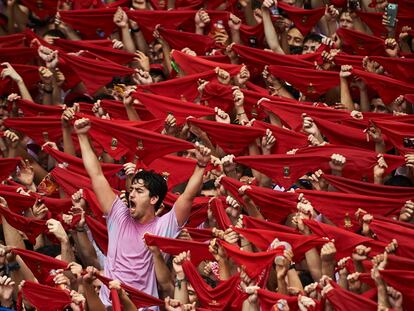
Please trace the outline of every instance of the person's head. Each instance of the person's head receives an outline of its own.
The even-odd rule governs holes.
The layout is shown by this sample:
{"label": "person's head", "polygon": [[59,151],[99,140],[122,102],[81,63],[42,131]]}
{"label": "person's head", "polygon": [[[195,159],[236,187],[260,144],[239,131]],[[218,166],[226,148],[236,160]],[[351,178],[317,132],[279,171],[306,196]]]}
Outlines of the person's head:
{"label": "person's head", "polygon": [[138,10],[145,10],[147,8],[147,4],[146,0],[132,0],[132,5],[133,9]]}
{"label": "person's head", "polygon": [[302,54],[308,54],[313,53],[318,49],[321,44],[322,38],[320,35],[313,33],[309,33],[304,39],[303,43],[303,47]]}
{"label": "person's head", "polygon": [[371,100],[371,106],[370,104],[371,110],[370,108],[371,112],[382,113],[390,113],[389,109],[388,108],[380,97],[376,97]]}
{"label": "person's head", "polygon": [[154,214],[155,212],[160,206],[168,190],[166,180],[161,175],[151,171],[142,170],[137,172],[133,178],[129,191],[129,201],[130,215],[135,219],[140,219],[146,216]]}
{"label": "person's head", "polygon": [[396,175],[394,176],[393,176],[384,182],[384,185],[390,186],[407,187],[413,187],[413,184],[409,178],[405,176],[401,175]]}
{"label": "person's head", "polygon": [[161,43],[156,40],[156,41],[151,42],[149,45],[149,56],[151,64],[160,64],[164,61],[163,60],[164,57]]}
{"label": "person's head", "polygon": [[354,29],[354,20],[351,14],[351,12],[344,10],[346,11],[341,12],[340,16],[339,17],[339,27],[341,28],[350,29]]}
{"label": "person's head", "polygon": [[46,42],[53,45],[54,44],[54,40],[58,38],[65,39],[66,37],[64,33],[61,30],[57,29],[50,29],[44,33],[43,38]]}
{"label": "person's head", "polygon": [[214,183],[214,180],[209,180],[203,184],[201,191],[201,196],[208,197],[215,197],[219,194],[217,194],[217,190]]}
{"label": "person's head", "polygon": [[287,37],[290,53],[291,54],[301,54],[303,45],[304,37],[297,27],[293,27],[288,31],[287,36]]}
{"label": "person's head", "polygon": [[8,106],[6,98],[2,98],[4,99],[0,99],[0,130],[2,130],[2,131],[6,129],[3,123],[4,123],[4,119],[5,120],[8,118],[9,114],[8,110]]}

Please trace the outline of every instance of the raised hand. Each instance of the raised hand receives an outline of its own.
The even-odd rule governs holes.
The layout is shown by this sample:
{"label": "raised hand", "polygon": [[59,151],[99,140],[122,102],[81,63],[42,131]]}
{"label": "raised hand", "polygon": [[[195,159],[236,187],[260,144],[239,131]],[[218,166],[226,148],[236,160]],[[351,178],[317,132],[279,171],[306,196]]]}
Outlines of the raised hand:
{"label": "raised hand", "polygon": [[87,118],[82,118],[75,121],[74,126],[75,133],[78,135],[86,135],[90,129],[91,127],[90,120]]}

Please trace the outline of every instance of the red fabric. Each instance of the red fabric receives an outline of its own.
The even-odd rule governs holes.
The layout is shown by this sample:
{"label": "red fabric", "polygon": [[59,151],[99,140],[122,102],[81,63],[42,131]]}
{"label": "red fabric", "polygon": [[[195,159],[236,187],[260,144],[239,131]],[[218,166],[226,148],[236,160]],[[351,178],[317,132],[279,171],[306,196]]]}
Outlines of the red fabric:
{"label": "red fabric", "polygon": [[200,94],[197,89],[199,79],[205,80],[209,80],[216,76],[215,70],[209,70],[201,73],[197,73],[174,79],[151,84],[147,85],[140,85],[136,88],[139,90],[147,90],[155,94],[167,96],[167,97],[179,99],[184,98],[188,101],[193,102]]}
{"label": "red fabric", "polygon": [[[125,284],[121,284],[121,286],[127,293],[132,302],[134,303],[137,308],[141,308],[145,307],[156,306],[164,305],[164,301],[162,301],[159,299],[134,288],[130,286]],[[96,276],[100,281],[101,279],[102,283],[108,287],[111,280],[103,275],[97,274]]]}
{"label": "red fabric", "polygon": [[312,97],[319,96],[325,93],[330,89],[339,85],[339,75],[337,72],[325,71],[321,70],[304,68],[273,65],[268,67],[269,72],[276,77],[277,77],[286,81],[299,90],[308,97]]}
{"label": "red fabric", "polygon": [[246,272],[252,279],[257,277],[261,273],[270,265],[272,264],[275,257],[278,256],[283,256],[284,246],[280,246],[272,250],[252,253],[241,250],[238,246],[234,246],[230,244],[223,241],[220,241],[221,246],[224,248],[228,256],[236,263],[241,266],[244,266]]}
{"label": "red fabric", "polygon": [[341,52],[340,52],[334,56],[334,62],[337,66],[346,65],[351,65],[355,68],[359,69],[364,70],[362,62],[364,56],[358,55],[352,55]]}
{"label": "red fabric", "polygon": [[260,66],[261,70],[265,65],[273,65],[292,66],[312,69],[314,68],[314,64],[305,60],[302,56],[294,55],[285,55],[259,49],[237,44],[234,44],[232,49],[241,59],[245,63],[250,66],[255,67]]}
{"label": "red fabric", "polygon": [[212,228],[196,228],[186,227],[185,229],[190,235],[192,239],[196,241],[203,242],[207,241],[213,238],[212,232]]}
{"label": "red fabric", "polygon": [[[343,176],[358,179],[363,179],[372,180],[372,168],[377,164],[377,153],[354,148],[349,148],[341,146],[329,145],[319,147],[310,147],[301,149],[292,155],[272,155],[250,156],[236,157],[235,161],[260,171],[275,180],[281,185],[286,188],[291,186],[296,180],[305,174],[320,169],[326,172],[330,172],[329,163],[332,154],[337,153],[346,157],[347,161],[343,171]],[[386,171],[386,174],[399,166],[404,164],[404,159],[400,156],[393,156],[385,154],[384,156],[386,161],[389,166]]]}
{"label": "red fabric", "polygon": [[92,125],[90,132],[90,134],[96,141],[98,134],[101,137],[99,143],[101,144],[105,151],[112,155],[115,150],[113,150],[113,137],[122,145],[128,149],[130,153],[138,155],[141,160],[147,165],[156,159],[164,155],[178,151],[192,149],[193,145],[190,143],[176,138],[164,135],[140,128],[136,128],[124,125],[118,120],[106,120],[95,118],[90,118]]}
{"label": "red fabric", "polygon": [[411,93],[414,93],[414,84],[409,83],[399,80],[394,79],[389,77],[356,69],[352,69],[352,73],[360,77],[366,84],[374,89],[379,95],[385,104],[389,104],[399,96]]}
{"label": "red fabric", "polygon": [[79,77],[82,81],[90,94],[94,94],[99,88],[111,82],[113,77],[118,76],[125,76],[133,74],[135,72],[133,69],[122,66],[108,60],[106,61],[98,60],[91,58],[83,56],[78,56],[60,53],[59,57],[63,59]]}
{"label": "red fabric", "polygon": [[41,19],[45,19],[47,17],[52,17],[56,14],[58,5],[58,1],[54,0],[44,0],[40,1],[30,0],[22,0],[22,4],[28,8],[34,13]]}
{"label": "red fabric", "polygon": [[58,183],[59,185],[68,196],[70,196],[74,193],[80,189],[92,189],[91,183],[90,179],[86,177],[72,172],[64,168],[55,167],[50,173],[54,181]]}
{"label": "red fabric", "polygon": [[250,46],[251,45],[250,41],[253,37],[256,43],[256,46],[261,48],[264,47],[264,43],[265,37],[263,25],[260,23],[254,26],[250,26],[246,24],[242,23],[240,27],[240,34],[241,40],[246,46]]}
{"label": "red fabric", "polygon": [[116,289],[114,288],[113,287],[110,291],[110,295],[112,303],[112,310],[115,311],[122,311],[122,308],[118,293]]}
{"label": "red fabric", "polygon": [[298,311],[299,309],[298,304],[298,300],[297,296],[289,296],[269,291],[265,289],[258,289],[258,294],[260,305],[262,309],[268,311],[272,310],[273,311],[272,307],[279,301],[277,300],[283,299],[287,301],[289,306],[289,310],[294,311]]}
{"label": "red fabric", "polygon": [[375,216],[386,216],[388,217],[397,215],[404,204],[406,200],[398,199],[388,199],[378,196],[368,196],[346,193],[306,190],[297,190],[304,194],[305,198],[311,202],[314,209],[321,213],[338,226],[344,226],[344,220],[348,214],[353,226],[351,230],[355,231],[355,229],[359,227],[358,223],[354,216],[355,212],[360,208]]}
{"label": "red fabric", "polygon": [[319,21],[325,13],[325,8],[323,7],[318,8],[309,10],[305,9],[298,8],[287,4],[283,2],[278,2],[278,7],[280,7],[294,23],[295,25],[305,37]]}
{"label": "red fabric", "polygon": [[[54,158],[57,162],[75,173],[82,175],[88,175],[84,167],[83,161],[82,159],[54,149],[49,146],[45,146],[42,150]],[[124,167],[120,164],[104,163],[100,163],[101,167],[105,176],[108,178],[112,176],[121,170]]]}
{"label": "red fabric", "polygon": [[272,98],[272,101],[262,101],[259,106],[263,107],[266,111],[269,111],[277,115],[282,121],[285,124],[292,129],[298,131],[302,128],[303,120],[301,116],[303,112],[304,113],[331,121],[336,122],[353,118],[350,115],[350,114],[342,110],[338,110],[326,107],[317,107],[309,105],[302,104],[299,102],[289,102],[284,99],[278,99]]}
{"label": "red fabric", "polygon": [[[264,217],[275,223],[283,223],[288,215],[296,210],[297,194],[288,192],[282,192],[262,187],[250,185],[251,189],[246,189],[245,193],[248,195],[259,208]],[[238,193],[238,189],[245,184],[227,177],[221,179],[221,183],[226,190],[230,192],[232,196],[236,198],[239,202],[243,202],[242,198]]]}
{"label": "red fabric", "polygon": [[2,36],[0,38],[0,46],[1,48],[12,47],[23,47],[25,42],[25,35],[22,33],[16,33],[18,34],[14,34]]}
{"label": "red fabric", "polygon": [[187,181],[191,176],[194,171],[194,169],[196,162],[193,158],[187,158],[176,156],[168,155],[154,160],[148,167],[142,163],[137,163],[137,169],[142,168],[147,169],[151,169],[164,176],[167,180],[168,188],[171,189]]}
{"label": "red fabric", "polygon": [[34,117],[14,118],[8,118],[4,121],[4,125],[9,128],[11,128],[23,133],[33,139],[37,144],[42,145],[48,141],[58,142],[62,136],[62,128],[60,116],[38,116]]}
{"label": "red fabric", "polygon": [[383,219],[374,217],[373,221],[369,225],[370,229],[375,233],[379,241],[386,243],[391,243],[392,239],[396,239],[398,243],[397,254],[404,257],[409,258],[414,258],[414,247],[412,244],[411,237],[414,233],[414,228],[405,227],[402,222],[400,226],[397,221],[397,223],[393,223],[387,219]]}
{"label": "red fabric", "polygon": [[333,306],[336,311],[362,310],[371,311],[375,311],[378,309],[378,305],[373,301],[358,294],[353,293],[349,291],[343,289],[338,286],[336,286],[327,293],[327,298]]}
{"label": "red fabric", "polygon": [[276,143],[272,153],[281,153],[285,154],[288,151],[294,148],[302,148],[308,146],[308,139],[306,135],[289,130],[284,128],[260,121],[255,120],[253,127],[264,129],[270,129],[273,135],[276,139]]}
{"label": "red fabric", "polygon": [[83,189],[83,195],[84,199],[88,202],[89,207],[94,217],[93,219],[99,221],[102,225],[106,226],[106,221],[95,194],[92,189]]}
{"label": "red fabric", "polygon": [[221,311],[228,310],[228,307],[232,301],[236,299],[242,293],[236,288],[240,282],[239,275],[236,275],[225,281],[220,282],[215,288],[212,288],[208,285],[205,282],[199,274],[197,270],[192,263],[188,260],[184,261],[182,266],[187,279],[188,279],[197,294],[197,296],[201,306],[213,311],[219,310]]}
{"label": "red fabric", "polygon": [[377,196],[394,199],[409,200],[414,198],[414,187],[408,187],[388,186],[380,184],[376,184],[353,180],[339,176],[324,174],[323,178],[327,181],[338,191],[346,193],[352,193],[361,195],[372,196]]}
{"label": "red fabric", "polygon": [[[37,84],[40,80],[40,78],[37,66],[17,64],[10,64],[22,78],[24,81],[27,88],[31,91],[37,89]],[[8,77],[4,79],[0,79],[0,95],[4,95],[14,93],[20,93],[17,84]],[[6,68],[3,65],[2,69]]]}
{"label": "red fabric", "polygon": [[294,255],[294,261],[297,262],[304,258],[305,253],[309,250],[315,247],[321,248],[327,241],[319,237],[313,235],[305,236],[301,234],[297,233],[294,234],[281,231],[277,231],[260,229],[245,229],[234,227],[233,230],[241,235],[262,250],[266,250],[276,238],[280,241],[284,241],[291,244]]}
{"label": "red fabric", "polygon": [[37,310],[46,311],[60,311],[71,304],[72,300],[70,294],[66,291],[61,289],[48,286],[36,283],[26,280],[21,290],[26,300],[30,302],[30,304],[37,308]]}
{"label": "red fabric", "polygon": [[0,211],[1,215],[5,218],[10,225],[16,229],[22,231],[26,234],[29,241],[33,244],[35,244],[37,236],[44,232],[47,232],[48,230],[46,226],[46,221],[42,220],[38,220],[31,218],[29,218],[19,215],[0,205]]}
{"label": "red fabric", "polygon": [[361,55],[375,55],[386,56],[385,47],[383,39],[373,36],[357,31],[343,28],[339,28],[336,33],[340,38],[345,48],[350,49],[356,54]]}
{"label": "red fabric", "polygon": [[38,104],[28,100],[22,99],[18,99],[14,101],[14,102],[18,108],[22,110],[24,115],[24,117],[45,116],[58,116],[60,117],[64,110],[65,109],[61,106],[56,106],[44,105]]}
{"label": "red fabric", "polygon": [[92,217],[86,214],[85,219],[87,224],[92,234],[92,236],[97,245],[102,252],[102,253],[106,255],[107,254],[108,246],[108,232],[106,226]]}
{"label": "red fabric", "polygon": [[0,61],[3,62],[7,62],[17,64],[25,64],[31,61],[37,56],[37,52],[36,49],[28,47],[8,47],[4,48],[0,48]]}
{"label": "red fabric", "polygon": [[255,139],[260,137],[265,134],[265,130],[258,129],[256,128],[238,125],[219,123],[219,122],[203,120],[192,118],[187,121],[201,129],[201,130],[206,132],[213,143],[219,145],[226,153],[233,154],[239,154],[246,149],[249,144],[254,142]]}
{"label": "red fabric", "polygon": [[356,246],[362,244],[368,247],[371,247],[372,249],[369,255],[371,257],[379,253],[383,253],[384,250],[387,244],[349,231],[341,227],[338,227],[322,223],[312,220],[304,220],[305,225],[309,227],[313,234],[323,238],[323,237],[327,237],[331,240],[334,239],[336,248],[337,249],[336,258],[338,260],[344,257],[351,256],[353,251]]}
{"label": "red fabric", "polygon": [[105,46],[98,45],[87,41],[82,40],[78,40],[74,41],[74,40],[59,39],[55,41],[54,45],[61,48],[67,52],[77,52],[81,50],[87,50],[99,56],[110,60],[113,62],[120,64],[126,64],[132,61],[135,56],[134,54],[127,52],[123,50],[115,49],[110,46],[109,47]]}
{"label": "red fabric", "polygon": [[382,20],[383,12],[365,12],[358,10],[357,9],[356,13],[369,28],[375,36],[380,37],[384,39],[388,37],[388,31],[382,23]]}
{"label": "red fabric", "polygon": [[414,146],[410,147],[404,143],[404,140],[412,140],[412,143],[414,143],[414,124],[403,123],[401,122],[396,122],[392,120],[374,120],[374,124],[380,128],[382,133],[386,135],[392,143],[401,154],[405,154],[414,153]]}
{"label": "red fabric", "polygon": [[205,260],[214,260],[214,258],[209,251],[209,244],[204,242],[200,242],[189,240],[183,240],[179,239],[162,237],[153,235],[146,233],[144,237],[146,244],[150,246],[158,246],[162,251],[175,256],[181,253],[181,252],[190,251],[191,255],[191,261],[196,265]]}
{"label": "red fabric", "polygon": [[20,194],[10,189],[5,189],[3,185],[0,188],[0,196],[4,197],[6,200],[8,204],[9,209],[14,212],[20,214],[22,213],[26,210],[32,207],[35,201],[36,200],[32,197]]}
{"label": "red fabric", "polygon": [[192,116],[196,118],[215,115],[215,112],[213,108],[208,107],[196,104],[186,101],[175,99],[164,96],[141,92],[135,92],[131,95],[137,99],[153,114],[155,118],[164,119],[166,118],[168,114],[173,114],[177,121],[177,125],[182,125],[186,120],[187,116]]}
{"label": "red fabric", "polygon": [[214,199],[211,203],[211,209],[214,216],[219,226],[222,230],[225,230],[231,226],[232,224],[225,210],[225,206],[223,205],[222,201],[218,199]]}
{"label": "red fabric", "polygon": [[178,66],[181,71],[188,75],[210,70],[219,67],[224,70],[228,71],[231,76],[235,75],[239,73],[242,65],[236,65],[216,62],[210,61],[194,56],[192,56],[176,50],[171,53],[171,57]]}
{"label": "red fabric", "polygon": [[15,255],[19,255],[32,272],[36,278],[40,283],[47,283],[50,285],[54,285],[51,275],[51,270],[56,270],[60,269],[67,270],[68,263],[58,259],[32,251],[18,248],[15,248],[11,250]]}
{"label": "red fabric", "polygon": [[254,217],[243,215],[243,223],[246,229],[259,229],[277,231],[281,231],[287,233],[293,234],[297,234],[297,231],[294,229],[282,224],[279,224],[264,220],[258,219]]}
{"label": "red fabric", "polygon": [[412,286],[414,279],[414,271],[394,270],[390,270],[387,265],[387,270],[381,270],[380,273],[387,285],[393,287],[399,291],[403,294],[403,304],[404,310],[409,310],[412,306],[414,302],[414,290]]}
{"label": "red fabric", "polygon": [[214,39],[206,35],[201,35],[189,32],[185,32],[171,29],[167,29],[163,27],[159,27],[159,32],[160,34],[168,43],[172,49],[182,50],[182,49],[187,47],[194,51],[198,55],[207,55],[205,54],[216,46]]}
{"label": "red fabric", "polygon": [[[356,147],[373,151],[375,150],[375,144],[371,138],[368,142],[367,139],[367,134],[363,130],[354,128],[349,126],[338,123],[336,123],[320,118],[315,117],[310,114],[309,116],[313,118],[314,121],[320,130],[323,136],[332,144],[349,146]],[[389,142],[387,145],[389,146]]]}
{"label": "red fabric", "polygon": [[[103,8],[91,10],[87,9],[76,10],[60,11],[61,20],[71,26],[74,30],[78,30],[85,36],[89,38],[105,38],[111,35],[116,26],[113,22],[113,18],[116,8]],[[103,31],[102,36],[97,34]]]}
{"label": "red fabric", "polygon": [[0,158],[0,181],[4,181],[3,180],[8,178],[15,170],[18,164],[20,163],[21,159],[22,158]]}

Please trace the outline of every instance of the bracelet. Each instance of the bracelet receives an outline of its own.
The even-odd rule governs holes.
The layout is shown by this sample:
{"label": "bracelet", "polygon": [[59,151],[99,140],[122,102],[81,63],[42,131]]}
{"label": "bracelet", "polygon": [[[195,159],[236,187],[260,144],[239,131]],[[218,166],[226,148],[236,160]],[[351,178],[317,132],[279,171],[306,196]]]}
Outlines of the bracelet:
{"label": "bracelet", "polygon": [[140,28],[134,29],[130,28],[132,29],[130,29],[131,33],[136,33],[140,32]]}
{"label": "bracelet", "polygon": [[197,162],[197,166],[201,168],[206,168],[208,164],[202,164],[199,162]]}
{"label": "bracelet", "polygon": [[237,113],[238,117],[239,116],[247,113],[243,112],[241,113]]}
{"label": "bracelet", "polygon": [[178,287],[179,290],[181,290],[181,285],[183,282],[187,282],[187,279],[186,278],[182,279],[180,279],[176,278],[175,281],[175,287]]}
{"label": "bracelet", "polygon": [[296,269],[295,263],[294,263],[289,266],[289,270]]}

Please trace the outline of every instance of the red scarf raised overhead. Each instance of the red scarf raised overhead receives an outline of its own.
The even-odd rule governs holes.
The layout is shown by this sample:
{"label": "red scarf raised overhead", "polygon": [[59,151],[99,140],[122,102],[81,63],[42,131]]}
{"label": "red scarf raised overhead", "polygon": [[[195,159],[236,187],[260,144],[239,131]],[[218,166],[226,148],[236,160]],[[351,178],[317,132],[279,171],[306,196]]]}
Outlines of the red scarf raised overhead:
{"label": "red scarf raised overhead", "polygon": [[214,216],[219,226],[222,230],[225,230],[231,226],[232,224],[225,210],[225,207],[220,199],[214,199],[211,203],[211,209]]}
{"label": "red scarf raised overhead", "polygon": [[[122,289],[124,289],[127,293],[129,297],[129,298],[134,304],[137,308],[141,308],[153,306],[159,306],[164,305],[164,302],[159,299],[134,288],[130,286],[125,284],[121,284]],[[96,275],[97,279],[98,279],[102,281],[102,283],[108,287],[111,280],[103,275],[98,274]]]}
{"label": "red scarf raised overhead", "polygon": [[390,270],[388,267],[384,270],[380,270],[380,273],[387,285],[393,287],[397,290],[401,292],[403,296],[403,304],[404,310],[410,310],[414,302],[414,290],[412,284],[414,284],[414,271],[394,270]]}
{"label": "red scarf raised overhead", "polygon": [[80,189],[88,189],[92,190],[92,185],[91,180],[87,177],[72,172],[67,169],[56,166],[50,173],[51,176],[55,182],[59,184],[59,185],[68,196],[70,196],[74,193]]}
{"label": "red scarf raised overhead", "polygon": [[[336,153],[345,156],[347,161],[343,170],[343,176],[356,179],[361,179],[371,180],[373,177],[372,169],[377,163],[377,153],[371,152],[365,150],[332,145],[327,145],[320,147],[311,147],[300,149],[293,155],[272,155],[250,156],[236,157],[235,161],[241,164],[248,166],[265,174],[275,180],[281,185],[286,188],[290,187],[299,178],[307,173],[321,169],[326,172],[330,172],[329,162],[332,154]],[[404,164],[404,158],[401,156],[385,155],[384,156],[386,161],[389,166],[386,170],[386,175],[394,169]]]}
{"label": "red scarf raised overhead", "polygon": [[398,122],[391,120],[374,120],[375,125],[379,127],[384,135],[385,134],[392,143],[401,154],[405,154],[414,153],[414,124],[410,124],[406,123]]}
{"label": "red scarf raised overhead", "polygon": [[334,62],[337,66],[346,65],[352,65],[354,69],[355,68],[359,69],[364,70],[362,61],[364,57],[365,56],[357,55],[353,55],[347,54],[343,52],[338,52],[334,57]]}
{"label": "red scarf raised overhead", "polygon": [[219,145],[226,153],[233,154],[239,154],[245,150],[249,144],[254,142],[255,139],[260,137],[265,134],[265,130],[245,126],[221,123],[212,121],[203,120],[192,118],[187,121],[201,129],[201,130],[206,132],[213,143]]}
{"label": "red scarf raised overhead", "polygon": [[362,195],[383,197],[387,198],[396,199],[409,200],[414,198],[414,187],[405,187],[389,186],[380,184],[376,184],[354,180],[353,180],[339,176],[324,174],[323,177],[329,183],[338,191],[346,193],[352,193]]}
{"label": "red scarf raised overhead", "polygon": [[126,64],[132,61],[135,56],[135,54],[130,53],[123,50],[115,49],[110,46],[109,47],[95,44],[92,42],[88,42],[83,40],[79,40],[73,41],[75,40],[57,39],[54,44],[58,47],[61,48],[66,52],[77,52],[81,50],[87,50],[99,56],[107,59],[118,64]]}
{"label": "red scarf raised overhead", "polygon": [[[29,281],[25,281],[24,285],[23,285],[21,290],[24,297],[31,305],[35,307],[40,311],[60,311],[71,304],[72,299],[68,291],[57,288],[44,285],[36,283]],[[17,310],[22,310],[20,305]]]}
{"label": "red scarf raised overhead", "polygon": [[155,118],[161,119],[165,119],[168,114],[172,114],[176,119],[178,125],[182,125],[186,120],[187,116],[192,116],[196,118],[199,118],[207,116],[214,116],[215,112],[213,108],[195,104],[191,102],[176,99],[159,95],[141,92],[136,92],[131,95],[137,99],[153,114]]}
{"label": "red scarf raised overhead", "polygon": [[271,74],[290,83],[294,87],[299,90],[308,97],[316,97],[324,94],[330,89],[335,87],[339,85],[339,73],[335,72],[304,68],[296,67],[272,65],[267,68]]}
{"label": "red scarf raised overhead", "polygon": [[18,230],[22,231],[26,234],[29,241],[33,244],[35,244],[37,236],[44,232],[49,232],[46,225],[46,221],[42,220],[38,220],[31,218],[29,218],[19,215],[0,205],[0,213],[12,227]]}
{"label": "red scarf raised overhead", "polygon": [[369,28],[375,36],[380,37],[384,39],[386,39],[388,34],[388,31],[382,23],[383,12],[364,12],[360,10],[355,11],[355,12]]}
{"label": "red scarf raised overhead", "polygon": [[23,133],[33,139],[37,144],[42,145],[46,142],[50,141],[57,142],[61,139],[62,135],[62,128],[60,116],[38,116],[34,117],[14,118],[9,118],[4,121],[4,125],[9,128],[11,128]]}
{"label": "red scarf raised overhead", "polygon": [[85,219],[87,224],[92,234],[92,236],[94,240],[99,248],[105,255],[107,254],[108,246],[108,232],[106,226],[94,218],[86,214]]}
{"label": "red scarf raised overhead", "polygon": [[261,249],[266,250],[276,238],[280,241],[284,241],[291,244],[294,256],[294,261],[297,262],[303,259],[304,256],[307,251],[315,247],[320,248],[328,242],[324,239],[314,235],[305,236],[299,233],[289,233],[281,231],[277,231],[260,229],[243,229],[235,227],[234,226],[233,230],[241,235]]}
{"label": "red scarf raised overhead", "polygon": [[172,49],[182,50],[182,49],[187,47],[194,51],[198,55],[206,55],[207,52],[214,48],[216,44],[213,38],[206,35],[202,35],[189,32],[185,32],[171,29],[167,29],[161,26],[158,30],[160,34],[169,44]]}
{"label": "red scarf raised overhead", "polygon": [[326,297],[332,305],[336,311],[362,310],[371,311],[376,311],[378,308],[378,304],[371,300],[360,295],[341,288],[342,287],[334,286],[334,288],[328,292]]}
{"label": "red scarf raised overhead", "polygon": [[380,38],[373,36],[357,31],[343,28],[339,28],[336,33],[341,39],[345,49],[348,49],[359,55],[375,55],[384,56],[386,55],[385,50],[384,40]]}
{"label": "red scarf raised overhead", "polygon": [[79,77],[90,94],[94,94],[99,88],[111,82],[114,77],[121,76],[121,77],[133,74],[136,70],[122,66],[108,60],[105,61],[96,59],[91,57],[79,56],[59,53],[59,57],[62,58]]}
{"label": "red scarf raised overhead", "polygon": [[230,75],[235,75],[239,73],[242,65],[237,65],[215,62],[206,60],[196,56],[192,56],[182,52],[175,50],[171,53],[171,57],[178,66],[179,70],[187,75],[192,74],[203,72],[219,67],[229,72]]}
{"label": "red scarf raised overhead", "polygon": [[100,9],[92,9],[94,10],[87,9],[75,10],[59,11],[62,21],[71,26],[74,30],[78,30],[83,35],[88,38],[95,38],[100,39],[105,38],[111,35],[116,26],[113,22],[113,17],[116,11],[116,8],[104,8]]}
{"label": "red scarf raised overhead", "polygon": [[42,283],[47,283],[50,285],[54,285],[53,278],[51,275],[51,270],[56,270],[60,269],[67,270],[68,263],[58,259],[32,251],[23,249],[14,248],[12,251],[15,255],[19,255],[32,272],[38,281]]}
{"label": "red scarf raised overhead", "polygon": [[25,37],[24,33],[16,33],[18,34],[14,34],[2,36],[0,38],[0,46],[1,48],[12,47],[24,47],[25,45]]}
{"label": "red scarf raised overhead", "polygon": [[216,76],[215,70],[209,70],[201,73],[197,73],[174,79],[151,84],[147,85],[141,85],[137,86],[137,90],[147,90],[155,94],[162,95],[173,98],[180,99],[184,98],[188,101],[194,102],[196,98],[200,96],[200,94],[197,89],[199,79],[205,80],[209,80]]}
{"label": "red scarf raised overhead", "polygon": [[204,242],[200,242],[189,240],[183,240],[179,239],[162,237],[153,235],[146,233],[144,236],[146,244],[150,246],[156,246],[160,248],[164,252],[175,256],[181,253],[181,252],[190,251],[191,255],[191,261],[196,265],[205,260],[214,260],[214,258],[209,251],[209,244]]}
{"label": "red scarf raised overhead", "polygon": [[296,131],[300,131],[302,127],[303,121],[302,114],[304,113],[327,120],[334,122],[336,122],[349,119],[353,119],[350,114],[342,110],[338,110],[326,107],[317,107],[310,105],[306,105],[298,101],[296,102],[289,102],[284,99],[279,99],[279,101],[273,97],[271,101],[263,101],[259,104],[266,111],[271,112],[275,114],[280,118],[282,122],[290,128]]}
{"label": "red scarf raised overhead", "polygon": [[274,292],[264,289],[258,289],[258,294],[260,305],[263,311],[275,311],[279,309],[273,309],[273,307],[278,301],[278,300],[282,299],[287,301],[289,306],[289,310],[294,311],[299,311],[298,303],[298,299],[297,296],[289,296]]}
{"label": "red scarf raised overhead", "polygon": [[261,121],[256,120],[253,124],[253,127],[264,129],[270,129],[273,135],[276,139],[276,142],[272,152],[277,154],[280,153],[284,154],[288,151],[294,148],[302,148],[308,146],[308,137],[304,134],[300,133],[290,130],[277,126]]}
{"label": "red scarf raised overhead", "polygon": [[352,73],[360,77],[365,83],[376,91],[379,95],[386,105],[392,103],[398,96],[407,94],[414,93],[414,84],[409,83],[399,80],[394,79],[386,76],[368,72],[356,69],[352,69]]}
{"label": "red scarf raised overhead", "polygon": [[323,7],[318,8],[310,10],[298,8],[287,4],[283,2],[279,2],[277,5],[286,12],[287,16],[294,22],[295,26],[299,29],[303,36],[306,36],[319,21],[325,13],[325,8]]}
{"label": "red scarf raised overhead", "polygon": [[376,56],[371,56],[370,59],[375,61],[382,65],[386,72],[390,74],[396,79],[403,81],[414,83],[414,59],[397,57],[396,58]]}
{"label": "red scarf raised overhead", "polygon": [[[14,64],[10,64],[22,78],[25,83],[26,87],[31,91],[38,89],[38,83],[40,80],[39,70],[38,72],[39,67],[30,65]],[[17,85],[9,76],[4,79],[0,79],[0,95],[7,95],[13,93],[20,93],[19,89]],[[2,67],[3,69],[6,67]]]}
{"label": "red scarf raised overhead", "polygon": [[314,208],[338,226],[345,226],[350,230],[355,231],[359,226],[354,214],[360,208],[375,216],[384,216],[389,217],[397,215],[403,206],[404,206],[405,200],[399,199],[388,199],[378,196],[368,196],[346,193],[306,190],[297,190],[304,194],[305,198],[309,200]]}
{"label": "red scarf raised overhead", "polygon": [[206,283],[199,274],[197,270],[192,263],[188,260],[184,261],[182,266],[186,276],[196,292],[201,306],[213,311],[221,311],[228,310],[228,305],[243,293],[237,289],[238,285],[240,281],[239,275],[236,275],[225,281],[220,282],[215,288],[212,288],[208,285]]}
{"label": "red scarf raised overhead", "polygon": [[8,178],[15,170],[18,164],[20,163],[21,159],[22,158],[1,158],[0,161],[0,181],[4,181],[3,180]]}
{"label": "red scarf raised overhead", "polygon": [[144,129],[123,125],[122,122],[113,120],[106,120],[95,118],[90,118],[92,125],[90,132],[91,136],[101,144],[105,151],[106,151],[112,155],[117,148],[118,142],[129,150],[130,153],[138,155],[141,160],[147,165],[156,159],[164,155],[175,152],[194,148],[192,144],[186,141],[157,133]]}
{"label": "red scarf raised overhead", "polygon": [[324,237],[335,240],[335,245],[337,250],[336,257],[337,260],[351,255],[355,247],[361,244],[367,247],[371,247],[372,249],[369,255],[371,257],[379,253],[383,253],[385,248],[387,244],[349,231],[342,227],[338,227],[322,223],[312,220],[304,220],[305,225],[309,227],[313,234],[323,238]]}
{"label": "red scarf raised overhead", "polygon": [[55,16],[58,8],[58,2],[54,0],[43,0],[40,2],[38,2],[34,0],[22,0],[22,4],[28,8],[29,8],[31,12],[35,13],[41,20],[45,19],[47,17],[51,17]]}
{"label": "red scarf raised overhead", "polygon": [[36,49],[28,47],[8,47],[4,48],[0,48],[0,61],[3,62],[9,62],[15,64],[26,64],[34,59],[37,55],[37,53]]}
{"label": "red scarf raised overhead", "polygon": [[246,229],[259,229],[284,232],[286,233],[297,234],[296,230],[285,225],[275,223],[265,220],[258,219],[254,217],[243,215],[243,223]]}
{"label": "red scarf raised overhead", "polygon": [[[84,167],[82,159],[52,148],[49,146],[45,146],[42,150],[54,158],[57,162],[75,173],[86,176],[87,173]],[[101,163],[100,165],[105,176],[108,178],[112,176],[121,170],[124,167],[120,164],[105,163]]]}
{"label": "red scarf raised overhead", "polygon": [[17,107],[23,111],[24,117],[45,116],[58,116],[60,117],[64,110],[65,109],[61,106],[57,106],[45,105],[38,104],[28,100],[22,99],[17,99],[17,100],[13,102],[15,103]]}

